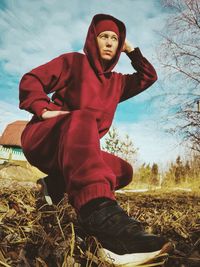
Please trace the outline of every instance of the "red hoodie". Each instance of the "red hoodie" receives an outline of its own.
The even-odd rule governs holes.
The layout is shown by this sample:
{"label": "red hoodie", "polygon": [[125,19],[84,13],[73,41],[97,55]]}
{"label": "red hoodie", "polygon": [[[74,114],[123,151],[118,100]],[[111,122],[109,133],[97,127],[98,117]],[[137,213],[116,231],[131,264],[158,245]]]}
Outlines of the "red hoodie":
{"label": "red hoodie", "polygon": [[[40,118],[43,109],[54,110],[72,110],[88,109],[94,112],[98,121],[100,136],[103,136],[109,129],[118,103],[136,95],[149,87],[156,81],[157,77],[155,70],[151,64],[143,56],[138,47],[126,55],[131,59],[131,63],[136,72],[132,74],[128,74],[124,75],[116,72],[111,71],[117,63],[119,59],[125,40],[126,31],[125,26],[121,21],[109,15],[101,14],[97,14],[93,19],[89,28],[84,48],[85,54],[75,52],[63,54],[47,63],[36,68],[23,76],[20,85],[20,109],[24,109],[36,115],[33,119]],[[97,43],[95,28],[96,22],[102,19],[112,19],[117,23],[120,32],[119,45],[116,55],[106,70],[103,70]],[[47,94],[54,92],[50,100]]]}

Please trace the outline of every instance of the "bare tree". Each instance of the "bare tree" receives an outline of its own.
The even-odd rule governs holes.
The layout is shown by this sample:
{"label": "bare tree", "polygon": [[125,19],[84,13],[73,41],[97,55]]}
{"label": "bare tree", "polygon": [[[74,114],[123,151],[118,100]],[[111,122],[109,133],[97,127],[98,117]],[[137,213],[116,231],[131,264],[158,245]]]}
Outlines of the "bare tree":
{"label": "bare tree", "polygon": [[180,121],[182,118],[183,122],[183,126],[180,125],[176,128],[181,132],[184,142],[187,143],[190,148],[195,151],[199,153],[200,153],[200,114],[198,110],[194,111],[195,110],[192,110],[191,104],[186,107],[183,108],[185,109],[180,109],[180,110],[177,114],[180,118],[179,117]]}
{"label": "bare tree", "polygon": [[177,115],[176,117],[178,125],[177,129],[181,136],[189,143],[191,148],[199,152],[200,152],[200,131],[199,133],[200,125],[200,113],[199,113],[196,105],[200,99],[200,0],[163,0],[163,5],[171,11],[171,12],[165,28],[165,32],[161,33],[163,40],[158,53],[158,58],[165,71],[168,81],[176,88],[169,94],[176,96],[179,103],[179,109],[174,109]]}

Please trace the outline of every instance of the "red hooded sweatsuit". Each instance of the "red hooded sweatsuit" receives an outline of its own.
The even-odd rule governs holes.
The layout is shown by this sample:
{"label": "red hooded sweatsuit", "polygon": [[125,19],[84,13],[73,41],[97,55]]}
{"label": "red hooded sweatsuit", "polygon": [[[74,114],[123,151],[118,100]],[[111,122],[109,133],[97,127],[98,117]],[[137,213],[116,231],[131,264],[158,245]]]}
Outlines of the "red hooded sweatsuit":
{"label": "red hooded sweatsuit", "polygon": [[[126,31],[124,24],[110,15],[98,14],[93,19],[89,28],[84,48],[85,54],[75,52],[64,54],[43,65],[36,68],[23,76],[20,83],[20,108],[35,114],[22,133],[22,147],[27,160],[32,164],[55,179],[53,185],[55,191],[64,189],[59,187],[59,180],[65,179],[65,191],[68,193],[70,201],[77,211],[90,200],[100,197],[106,197],[114,199],[114,190],[128,184],[132,177],[132,167],[123,160],[100,149],[100,138],[105,135],[110,128],[117,105],[121,102],[141,92],[153,84],[157,78],[154,68],[143,56],[138,48],[127,54],[136,72],[125,75],[111,71],[117,63],[124,44]],[[120,33],[118,52],[105,71],[103,70],[97,44],[95,28],[96,22],[102,19],[112,19],[117,23]],[[44,120],[39,119],[44,108],[51,110],[67,110],[71,113]],[[54,92],[50,100],[47,94]]]}

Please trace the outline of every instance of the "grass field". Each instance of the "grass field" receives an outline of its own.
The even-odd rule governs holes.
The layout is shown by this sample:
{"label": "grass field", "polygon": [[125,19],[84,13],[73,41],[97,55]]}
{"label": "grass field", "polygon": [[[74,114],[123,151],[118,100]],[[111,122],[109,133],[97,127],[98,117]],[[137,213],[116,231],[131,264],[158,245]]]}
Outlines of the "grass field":
{"label": "grass field", "polygon": [[[0,266],[13,267],[65,267],[113,266],[115,265],[105,263],[103,258],[95,256],[88,252],[91,248],[91,244],[95,242],[89,238],[83,248],[79,239],[76,238],[76,232],[78,228],[76,217],[74,211],[67,201],[67,197],[57,206],[47,206],[34,190],[33,186],[34,177],[31,181],[19,183],[19,179],[16,180],[0,179]],[[122,194],[118,193],[117,198],[121,206],[132,216],[141,221],[147,232],[151,233],[160,234],[172,240],[176,245],[176,249],[166,262],[159,266],[172,267],[200,267],[200,189],[191,191],[171,190],[161,190],[151,191],[140,193],[127,192]],[[149,266],[158,266],[156,265],[146,265]],[[16,170],[20,172],[20,168]]]}
{"label": "grass field", "polygon": [[[36,193],[30,187],[17,185],[19,183],[14,183],[9,187],[1,185],[0,194],[0,266],[46,266],[50,267],[63,266],[109,266],[101,259],[95,258],[89,259],[88,254],[81,250],[79,246],[79,242],[75,239],[75,234],[77,222],[75,214],[71,206],[67,204],[67,200],[63,201],[60,205],[51,207],[44,205],[41,199],[37,198]],[[120,205],[131,215],[135,217],[143,223],[146,231],[168,237],[176,243],[176,251],[163,266],[169,267],[176,266],[188,266],[195,267],[200,266],[200,197],[198,193],[184,192],[171,192],[165,193],[161,191],[159,192],[153,192],[121,194],[117,195]]]}

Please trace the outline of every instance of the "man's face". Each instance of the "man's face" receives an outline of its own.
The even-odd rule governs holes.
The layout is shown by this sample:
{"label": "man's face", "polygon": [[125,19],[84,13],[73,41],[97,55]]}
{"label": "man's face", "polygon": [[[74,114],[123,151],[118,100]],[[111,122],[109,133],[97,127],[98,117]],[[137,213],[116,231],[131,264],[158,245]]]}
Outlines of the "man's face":
{"label": "man's face", "polygon": [[97,41],[100,53],[101,58],[106,61],[108,61],[112,60],[116,53],[118,46],[119,42],[118,37],[116,33],[112,31],[102,31],[97,37]]}

